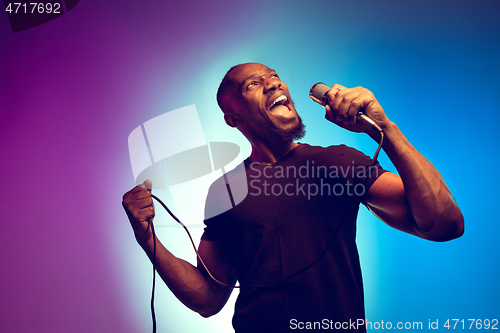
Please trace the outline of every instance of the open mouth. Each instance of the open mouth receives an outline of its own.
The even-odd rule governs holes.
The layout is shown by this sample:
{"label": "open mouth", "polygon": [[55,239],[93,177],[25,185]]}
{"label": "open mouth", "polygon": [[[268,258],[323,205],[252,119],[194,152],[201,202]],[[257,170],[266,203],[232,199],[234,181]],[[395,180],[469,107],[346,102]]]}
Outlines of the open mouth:
{"label": "open mouth", "polygon": [[286,96],[287,95],[281,95],[277,97],[270,106],[270,110],[278,106],[286,106],[285,104],[287,103],[288,99]]}

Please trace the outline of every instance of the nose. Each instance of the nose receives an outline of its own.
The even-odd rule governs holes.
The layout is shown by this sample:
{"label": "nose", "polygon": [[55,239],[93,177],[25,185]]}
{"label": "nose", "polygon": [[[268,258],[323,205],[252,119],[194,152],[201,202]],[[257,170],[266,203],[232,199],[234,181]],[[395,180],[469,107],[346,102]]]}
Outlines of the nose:
{"label": "nose", "polygon": [[280,81],[276,79],[265,79],[264,86],[264,93],[267,94],[267,92],[276,90],[277,89],[280,87],[281,87],[281,81]]}

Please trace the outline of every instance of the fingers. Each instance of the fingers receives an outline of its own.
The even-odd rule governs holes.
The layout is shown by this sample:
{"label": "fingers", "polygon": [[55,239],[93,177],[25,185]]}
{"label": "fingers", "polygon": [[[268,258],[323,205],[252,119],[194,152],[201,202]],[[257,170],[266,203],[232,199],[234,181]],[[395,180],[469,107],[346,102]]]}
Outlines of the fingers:
{"label": "fingers", "polygon": [[147,189],[145,185],[142,184],[135,187],[123,196],[122,204],[132,222],[137,221],[145,221],[153,217],[154,217],[154,206],[150,190]]}
{"label": "fingers", "polygon": [[362,87],[348,88],[335,84],[327,93],[328,102],[325,106],[325,118],[339,126],[354,132],[365,132],[373,127],[367,126],[357,116],[360,110],[368,117],[377,123],[380,128],[384,128],[390,122],[381,106],[376,99],[372,92]]}
{"label": "fingers", "polygon": [[338,122],[342,121],[342,118],[337,111],[338,110],[337,95],[340,91],[346,89],[346,88],[338,84],[334,84],[331,89],[327,92],[327,97],[328,101],[326,105],[325,106],[326,113],[325,118],[337,124],[338,124]]}
{"label": "fingers", "polygon": [[327,94],[328,100],[328,105],[330,106],[332,114],[330,117],[337,122],[342,121],[344,125],[354,125],[356,122],[356,117],[359,110],[363,104],[363,96],[366,89],[361,87],[349,88],[336,84],[332,88]]}
{"label": "fingers", "polygon": [[133,196],[137,199],[141,199],[149,197],[151,197],[151,191],[147,189],[147,187],[143,184],[141,184],[136,186],[124,195],[123,198],[125,198],[125,196]]}
{"label": "fingers", "polygon": [[151,195],[152,182],[148,180],[125,193],[122,200],[122,203],[134,232],[137,241],[141,244],[144,244],[153,236],[151,223],[155,215],[154,204]]}
{"label": "fingers", "polygon": [[325,113],[325,118],[330,121],[340,126],[340,125],[342,122],[342,118],[334,113],[331,107],[327,104],[325,106],[326,115]]}

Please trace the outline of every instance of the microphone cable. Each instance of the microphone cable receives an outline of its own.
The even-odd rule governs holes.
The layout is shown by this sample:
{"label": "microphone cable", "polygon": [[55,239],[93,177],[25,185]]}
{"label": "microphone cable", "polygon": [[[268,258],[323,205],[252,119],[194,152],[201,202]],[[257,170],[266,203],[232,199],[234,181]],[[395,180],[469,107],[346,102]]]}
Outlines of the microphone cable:
{"label": "microphone cable", "polygon": [[[148,220],[148,223],[151,229],[153,238],[153,256],[152,260],[153,272],[152,290],[151,301],[150,307],[151,307],[152,322],[153,328],[153,333],[156,333],[156,320],[154,302],[155,291],[156,269],[156,236],[153,222],[152,218]],[[156,197],[152,195],[152,197]]]}
{"label": "microphone cable", "polygon": [[378,146],[376,150],[372,159],[372,163],[371,166],[374,166],[377,162],[380,151],[381,150],[384,138],[384,133],[382,129],[379,131],[380,135],[380,141]]}

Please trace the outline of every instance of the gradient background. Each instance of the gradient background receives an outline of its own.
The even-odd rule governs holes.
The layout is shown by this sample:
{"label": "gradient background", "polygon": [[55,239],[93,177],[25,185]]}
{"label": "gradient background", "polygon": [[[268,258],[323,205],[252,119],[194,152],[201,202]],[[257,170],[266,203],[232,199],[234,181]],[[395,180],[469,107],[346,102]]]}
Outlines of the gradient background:
{"label": "gradient background", "polygon": [[[153,117],[190,104],[196,104],[207,141],[230,141],[240,144],[245,156],[250,150],[237,131],[226,126],[214,98],[219,81],[230,66],[247,61],[263,62],[276,70],[289,87],[309,132],[302,141],[322,145],[345,143],[372,155],[377,146],[366,135],[349,133],[324,120],[321,107],[309,100],[308,89],[317,81],[348,86],[362,85],[373,91],[388,115],[414,144],[442,172],[465,216],[466,230],[464,237],[447,243],[433,243],[390,229],[361,208],[358,241],[364,274],[367,321],[421,321],[426,329],[429,319],[442,325],[447,318],[500,319],[499,219],[497,211],[499,121],[500,83],[500,1],[252,1],[124,1],[82,0],[71,12],[46,24],[13,35],[6,14],[0,14],[0,149],[2,184],[0,194],[0,332],[146,332],[151,330],[149,303],[151,288],[151,265],[136,242],[121,204],[121,196],[134,185],[126,139],[133,129]],[[215,317],[204,319],[182,306],[160,281],[156,301],[159,332],[230,332],[231,304]],[[159,216],[157,221],[171,227],[159,230],[162,241],[176,254],[194,263],[195,257],[184,232]],[[384,167],[394,170],[383,153],[380,159]],[[194,228],[195,238],[200,236],[202,228]]]}

